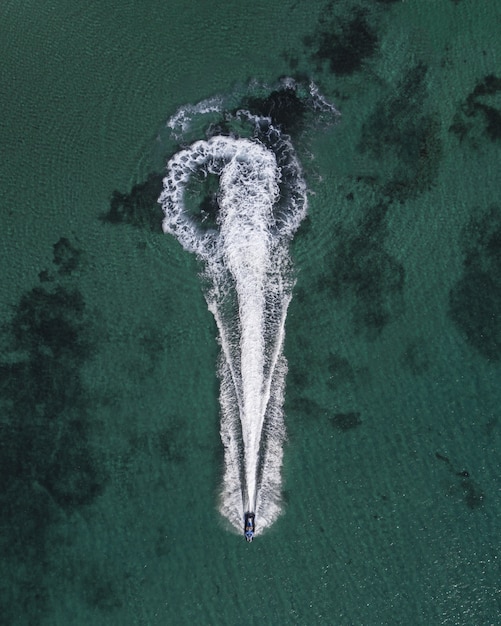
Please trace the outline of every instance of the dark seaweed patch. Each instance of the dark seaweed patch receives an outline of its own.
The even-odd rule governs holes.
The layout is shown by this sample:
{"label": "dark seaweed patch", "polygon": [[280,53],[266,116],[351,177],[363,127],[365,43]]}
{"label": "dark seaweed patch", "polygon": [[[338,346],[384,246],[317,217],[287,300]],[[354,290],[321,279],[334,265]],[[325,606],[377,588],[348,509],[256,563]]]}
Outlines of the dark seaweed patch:
{"label": "dark seaweed patch", "polygon": [[457,496],[461,495],[466,505],[471,509],[476,509],[483,505],[485,500],[485,494],[481,488],[471,479],[470,472],[463,469],[458,471],[448,457],[436,451],[435,457],[446,464],[452,474],[456,477],[457,482],[449,486],[447,490],[448,495]]}
{"label": "dark seaweed patch", "polygon": [[288,376],[288,386],[292,388],[297,392],[304,390],[308,387],[311,381],[311,375],[309,370],[301,363],[299,359],[293,359],[289,364],[287,378]]}
{"label": "dark seaweed patch", "polygon": [[473,98],[477,98],[483,96],[496,95],[501,89],[501,78],[497,77],[492,74],[486,76],[483,80],[478,82],[474,89],[472,94]]}
{"label": "dark seaweed patch", "polygon": [[79,291],[48,283],[46,288],[36,287],[22,296],[9,323],[5,325],[3,343],[6,348],[0,367],[0,382],[2,411],[0,418],[0,541],[3,557],[18,566],[11,569],[13,597],[3,601],[4,616],[11,612],[10,603],[15,603],[17,621],[21,614],[26,623],[40,623],[40,613],[46,609],[44,580],[50,554],[59,548],[51,544],[55,530],[61,521],[78,508],[92,503],[103,490],[107,479],[103,466],[91,443],[89,400],[81,379],[80,368],[93,353],[92,329],[83,297]]}
{"label": "dark seaweed patch", "polygon": [[361,70],[366,60],[373,56],[378,48],[378,40],[375,31],[368,23],[365,11],[360,8],[355,8],[348,17],[341,15],[329,15],[327,19],[323,16],[315,34],[304,38],[304,44],[312,50],[311,56],[317,63],[317,68],[320,72],[326,62],[331,72],[339,76],[350,75]]}
{"label": "dark seaweed patch", "polygon": [[76,268],[77,270],[80,261],[81,251],[72,245],[68,238],[62,236],[57,243],[53,247],[53,261],[55,265],[59,266],[58,272],[62,275],[70,275]]}
{"label": "dark seaweed patch", "polygon": [[318,289],[328,289],[335,298],[352,300],[352,315],[356,332],[366,331],[371,339],[375,339],[390,322],[400,315],[402,308],[402,297],[405,275],[403,266],[384,249],[384,239],[386,235],[385,216],[389,205],[382,203],[370,208],[358,227],[352,230],[340,225],[335,233],[336,244],[326,261],[328,269],[317,282]]}
{"label": "dark seaweed patch", "polygon": [[58,285],[52,292],[40,287],[36,287],[21,297],[11,324],[11,330],[18,349],[27,350],[31,358],[35,362],[44,357],[54,357],[58,359],[66,354],[75,363],[79,364],[90,355],[91,346],[88,338],[85,333],[84,311],[85,307],[84,299],[79,291],[66,289]]}
{"label": "dark seaweed patch", "polygon": [[461,481],[461,486],[463,490],[466,505],[471,509],[476,509],[483,505],[485,500],[485,495],[482,489],[467,477]]}
{"label": "dark seaweed patch", "polygon": [[52,282],[54,279],[48,271],[49,270],[43,270],[38,274],[39,280],[41,283],[48,282]]}
{"label": "dark seaweed patch", "polygon": [[339,413],[330,418],[330,421],[333,427],[337,429],[342,431],[346,431],[351,430],[361,425],[362,423],[359,412],[349,412],[345,413]]}
{"label": "dark seaweed patch", "polygon": [[70,291],[59,286],[51,293],[37,287],[22,296],[10,326],[13,352],[24,355],[16,363],[2,364],[0,371],[4,390],[3,399],[10,409],[2,423],[4,434],[12,443],[8,448],[15,456],[2,479],[10,484],[28,477],[44,488],[55,502],[66,508],[91,502],[103,487],[103,478],[97,465],[92,463],[93,455],[88,443],[87,409],[88,401],[80,379],[79,369],[92,352],[83,298],[78,291]]}
{"label": "dark seaweed patch", "polygon": [[425,351],[425,342],[414,340],[416,341],[411,341],[403,352],[400,359],[403,366],[409,370],[415,375],[420,375],[427,371],[430,364],[428,356]]}
{"label": "dark seaweed patch", "polygon": [[[302,357],[290,359],[287,374],[287,388],[295,391],[296,397],[304,394],[308,386],[311,384],[313,375],[312,368],[306,364],[306,359],[302,356],[311,354],[311,343],[306,336],[297,332],[289,334],[287,340],[290,345],[293,352]],[[306,291],[300,288],[298,294],[304,294],[306,299]],[[295,318],[292,312],[291,321]],[[296,300],[300,301],[300,297]]]}
{"label": "dark seaweed patch", "polygon": [[[104,490],[104,474],[95,455],[87,446],[82,446],[82,436],[86,434],[81,432],[79,428],[70,423],[60,446],[73,446],[73,451],[62,455],[47,466],[43,479],[43,484],[58,505],[67,510],[72,510],[83,505],[90,505]],[[72,464],[69,472],[68,463]]]}
{"label": "dark seaweed patch", "polygon": [[124,366],[130,373],[131,377],[138,381],[149,380],[156,368],[159,360],[164,353],[166,337],[162,328],[158,326],[145,324],[141,324],[136,326],[132,332],[137,342],[137,346],[130,359]]}
{"label": "dark seaweed patch", "polygon": [[498,206],[493,208],[479,220],[473,220],[464,231],[464,251],[463,274],[450,291],[448,313],[465,340],[485,358],[491,361],[498,361],[501,357],[501,211]]}
{"label": "dark seaweed patch", "polygon": [[305,417],[319,417],[324,412],[320,405],[316,401],[304,396],[298,396],[291,399],[289,398],[287,404],[288,408],[288,412]]}
{"label": "dark seaweed patch", "polygon": [[492,105],[492,100],[501,90],[501,78],[490,74],[477,82],[473,90],[459,107],[449,131],[453,133],[462,141],[468,138],[474,147],[478,147],[479,135],[487,136],[492,142],[501,141],[501,110]]}
{"label": "dark seaweed patch", "polygon": [[298,96],[297,90],[292,87],[285,87],[282,89],[276,90],[270,93],[267,97],[263,98],[250,97],[242,103],[244,108],[254,115],[270,117],[273,125],[290,134],[302,130],[308,107],[304,100]]}
{"label": "dark seaweed patch", "polygon": [[184,430],[179,424],[175,424],[175,425],[162,429],[155,434],[154,442],[153,442],[161,457],[170,462],[177,463],[185,461],[185,455],[183,451],[185,444],[182,437]]}
{"label": "dark seaweed patch", "polygon": [[329,386],[336,388],[342,384],[353,383],[355,378],[354,368],[347,359],[338,355],[331,353],[328,358],[328,363],[327,367],[329,374]]}
{"label": "dark seaweed patch", "polygon": [[109,212],[100,216],[101,222],[113,224],[128,224],[138,228],[147,228],[153,232],[162,233],[163,212],[157,201],[163,189],[163,174],[151,173],[144,182],[136,184],[129,193],[122,193],[118,191],[114,191],[111,198]]}
{"label": "dark seaweed patch", "polygon": [[159,558],[163,558],[169,554],[171,550],[171,543],[168,537],[167,530],[165,526],[161,525],[157,529],[156,533],[157,537],[155,543],[155,556]]}
{"label": "dark seaweed patch", "polygon": [[117,580],[115,576],[108,573],[104,565],[98,564],[83,564],[84,572],[79,581],[84,599],[89,606],[97,609],[103,613],[110,613],[122,607],[124,594],[123,585]]}
{"label": "dark seaweed patch", "polygon": [[358,148],[361,153],[369,153],[375,161],[384,163],[388,158],[391,170],[388,180],[384,184],[385,193],[392,198],[401,201],[427,190],[438,174],[438,168],[442,153],[439,117],[424,113],[423,103],[426,98],[426,80],[427,68],[421,63],[410,70],[398,86],[396,93],[382,99],[371,114],[363,124]]}

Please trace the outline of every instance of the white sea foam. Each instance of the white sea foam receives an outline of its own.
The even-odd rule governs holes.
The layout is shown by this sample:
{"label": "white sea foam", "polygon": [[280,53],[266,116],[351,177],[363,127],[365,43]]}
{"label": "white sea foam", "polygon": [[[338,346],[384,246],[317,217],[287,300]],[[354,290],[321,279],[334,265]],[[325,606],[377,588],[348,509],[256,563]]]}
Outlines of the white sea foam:
{"label": "white sea foam", "polygon": [[[178,152],[168,161],[163,192],[159,199],[164,212],[163,230],[176,237],[185,249],[196,254],[202,263],[206,302],[216,321],[221,349],[219,367],[221,418],[220,432],[224,448],[225,467],[221,494],[220,511],[239,531],[243,530],[244,512],[255,511],[257,533],[273,523],[281,511],[281,471],[285,433],[283,406],[287,364],[283,352],[286,315],[292,292],[293,278],[288,246],[307,210],[306,185],[290,138],[272,125],[272,120],[237,108],[224,118],[226,123],[250,127],[245,136],[213,134],[209,139],[196,141]],[[189,203],[194,181],[203,186],[208,177],[218,178],[217,207],[213,206],[214,218],[205,222]],[[190,137],[194,117],[219,111],[220,100],[214,99],[179,110],[169,123],[175,133]],[[313,106],[324,106],[310,85],[309,95],[317,99]]]}
{"label": "white sea foam", "polygon": [[203,115],[220,112],[223,105],[223,101],[221,97],[214,97],[202,101],[195,105],[185,105],[179,108],[177,112],[167,121],[167,127],[172,131],[174,138],[178,139],[184,136],[190,128],[193,119]]}

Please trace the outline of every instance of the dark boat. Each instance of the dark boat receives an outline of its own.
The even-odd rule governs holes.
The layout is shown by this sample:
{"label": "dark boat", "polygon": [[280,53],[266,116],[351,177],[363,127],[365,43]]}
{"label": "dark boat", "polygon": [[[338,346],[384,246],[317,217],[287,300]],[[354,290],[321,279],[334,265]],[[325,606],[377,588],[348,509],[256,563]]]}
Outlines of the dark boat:
{"label": "dark boat", "polygon": [[255,527],[255,514],[252,512],[246,512],[244,520],[244,535],[247,542],[252,542],[254,537]]}

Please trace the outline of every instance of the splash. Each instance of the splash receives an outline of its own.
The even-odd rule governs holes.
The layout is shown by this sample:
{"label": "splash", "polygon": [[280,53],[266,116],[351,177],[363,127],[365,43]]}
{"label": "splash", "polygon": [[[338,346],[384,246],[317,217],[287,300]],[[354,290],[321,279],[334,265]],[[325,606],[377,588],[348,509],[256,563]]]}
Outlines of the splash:
{"label": "splash", "polygon": [[[283,406],[287,365],[283,350],[286,316],[294,282],[288,245],[307,211],[306,183],[290,139],[271,118],[245,109],[239,109],[223,117],[224,123],[210,122],[210,138],[197,141],[176,153],[168,162],[163,192],[159,199],[165,215],[163,226],[164,232],[174,235],[185,249],[196,254],[202,262],[206,301],[216,320],[221,348],[219,365],[221,418],[220,429],[225,461],[220,511],[238,530],[242,532],[245,511],[255,513],[258,532],[272,524],[281,512],[281,471],[285,433]],[[168,123],[174,132],[189,134],[193,115],[216,113],[219,101],[213,100],[178,111]]]}

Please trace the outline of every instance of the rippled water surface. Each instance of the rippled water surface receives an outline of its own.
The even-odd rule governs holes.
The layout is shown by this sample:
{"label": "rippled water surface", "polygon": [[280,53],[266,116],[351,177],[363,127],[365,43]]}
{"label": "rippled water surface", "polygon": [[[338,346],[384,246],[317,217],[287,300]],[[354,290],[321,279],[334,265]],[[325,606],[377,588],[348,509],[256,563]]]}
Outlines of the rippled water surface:
{"label": "rippled water surface", "polygon": [[[501,139],[501,6],[469,0],[340,0],[333,2],[115,2],[5,2],[0,7],[1,160],[0,392],[0,610],[3,622],[13,626],[175,624],[496,624],[501,611],[499,582],[501,289],[501,209],[499,174]],[[166,160],[183,147],[165,121],[208,97],[233,113],[243,104],[250,113],[269,115],[293,140],[308,188],[308,212],[289,247],[296,281],[287,315],[284,353],[288,362],[284,406],[287,434],[282,467],[283,515],[250,545],[228,528],[217,507],[224,466],[220,427],[217,328],[200,288],[201,263],[162,231],[163,212],[158,202]],[[340,113],[334,124],[312,114],[302,100],[269,98],[281,76],[294,77],[301,86],[313,84]],[[211,219],[214,182],[209,176],[186,191],[200,219]],[[233,117],[215,118],[218,134],[236,133]],[[217,134],[200,122],[189,142]]]}

